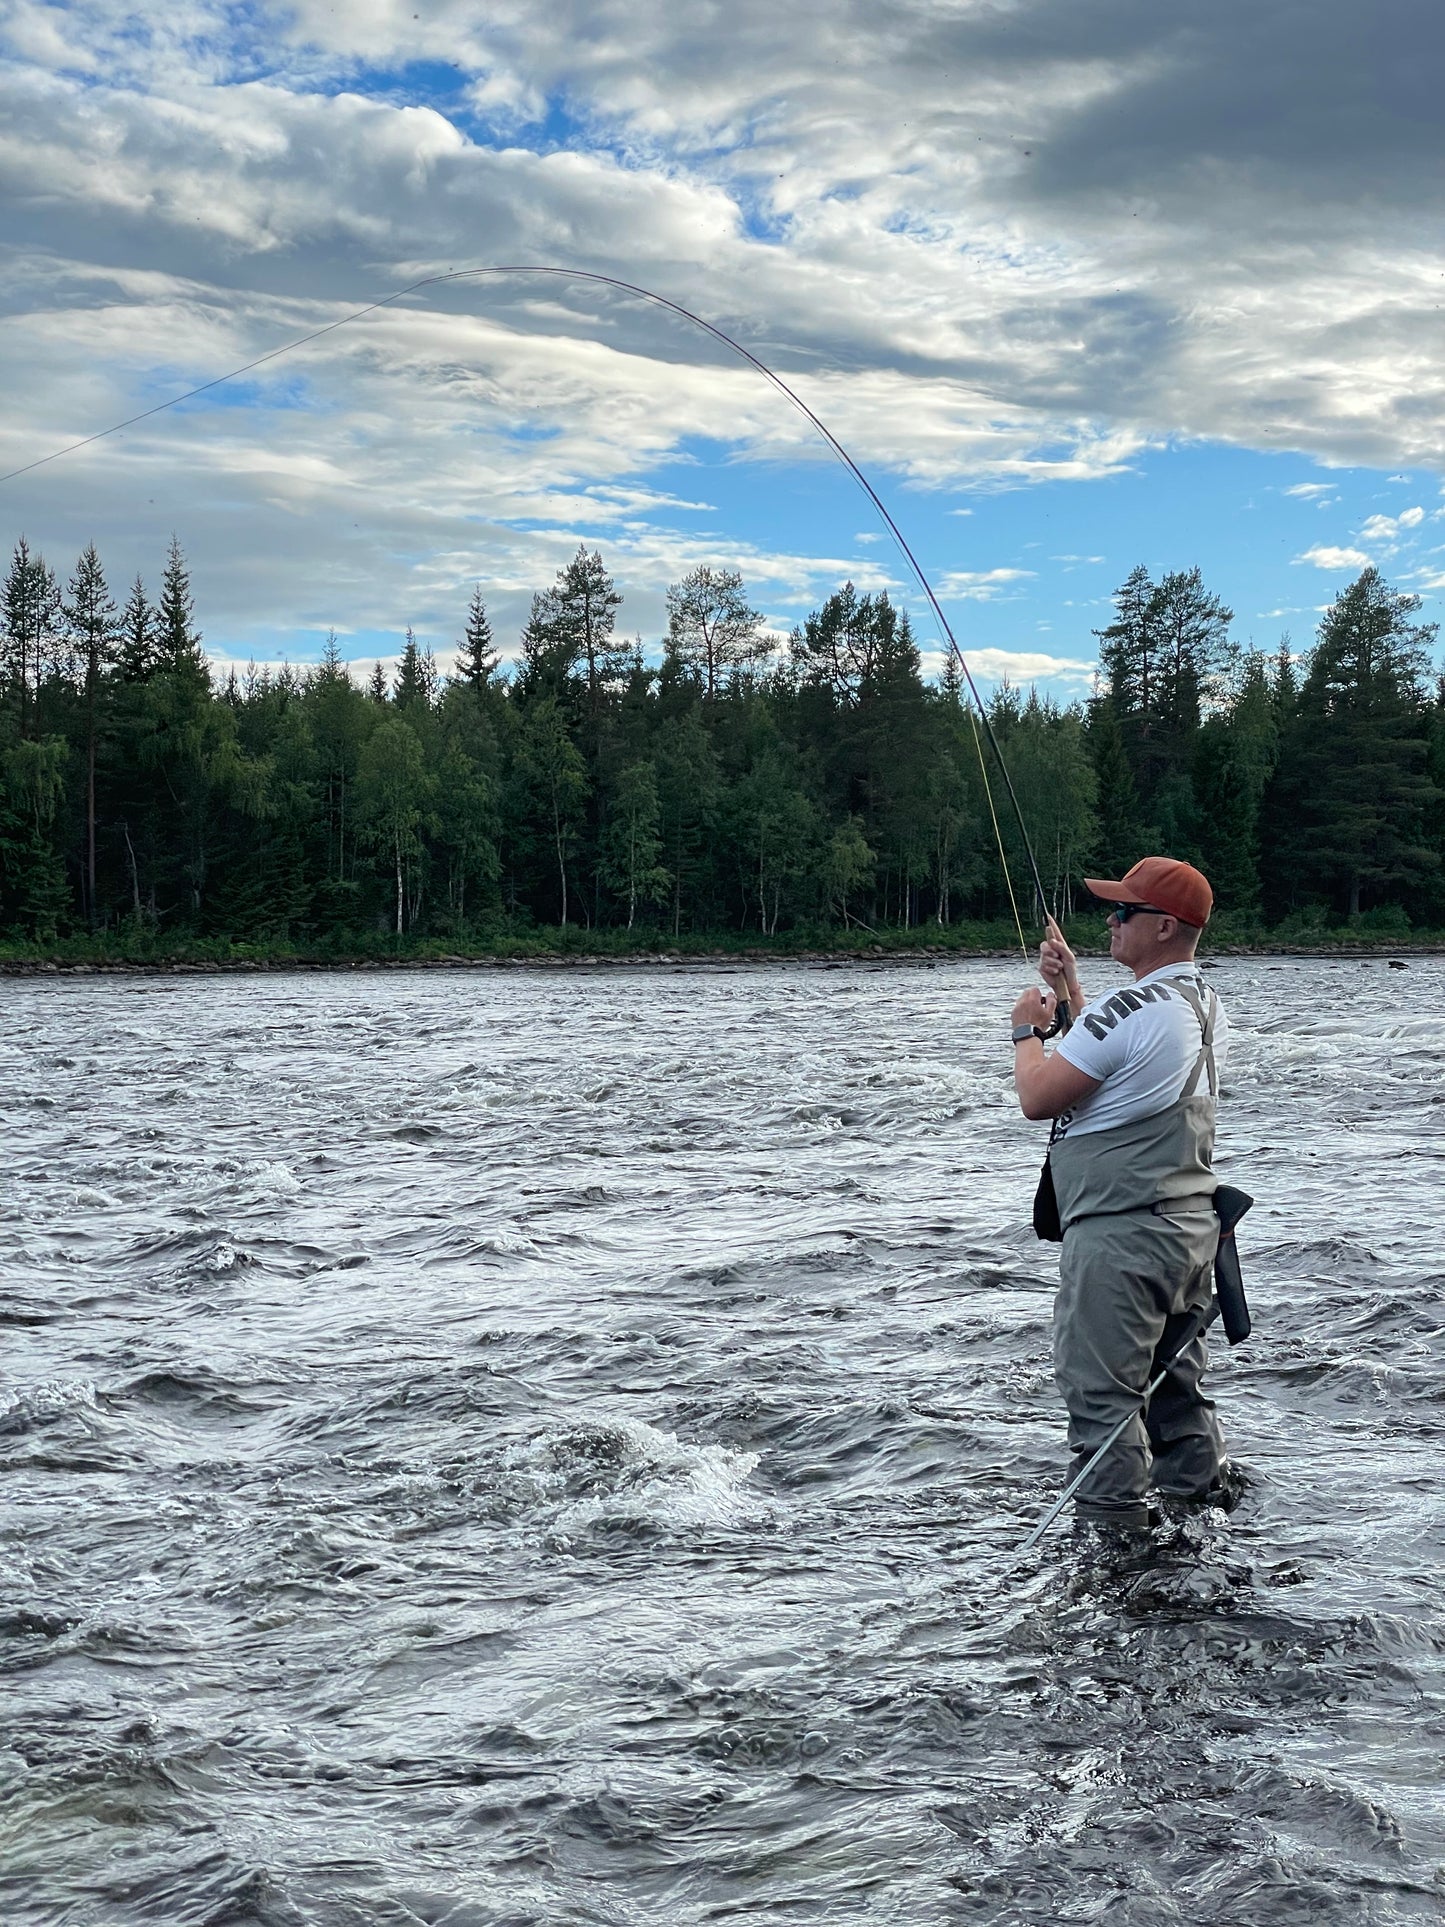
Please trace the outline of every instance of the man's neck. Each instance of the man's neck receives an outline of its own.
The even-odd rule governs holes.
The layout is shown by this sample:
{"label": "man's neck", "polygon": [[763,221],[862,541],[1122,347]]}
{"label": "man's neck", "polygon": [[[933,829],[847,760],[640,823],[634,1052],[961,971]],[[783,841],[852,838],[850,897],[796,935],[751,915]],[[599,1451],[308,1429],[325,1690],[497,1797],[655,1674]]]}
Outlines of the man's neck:
{"label": "man's neck", "polygon": [[1193,964],[1196,960],[1194,950],[1180,950],[1150,959],[1135,969],[1136,983],[1162,969],[1181,964]]}

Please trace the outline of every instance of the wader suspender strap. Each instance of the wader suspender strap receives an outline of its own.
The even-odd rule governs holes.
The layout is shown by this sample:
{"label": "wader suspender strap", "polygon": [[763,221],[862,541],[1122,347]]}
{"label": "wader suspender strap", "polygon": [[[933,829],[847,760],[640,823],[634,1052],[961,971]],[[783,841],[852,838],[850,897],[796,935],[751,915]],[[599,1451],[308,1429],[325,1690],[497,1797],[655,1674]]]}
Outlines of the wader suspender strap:
{"label": "wader suspender strap", "polygon": [[1197,987],[1181,979],[1171,979],[1173,986],[1193,1009],[1201,1027],[1201,1047],[1199,1055],[1181,1093],[1181,1100],[1194,1095],[1202,1074],[1207,1070],[1208,1093],[1212,1098],[1218,1095],[1218,1076],[1213,1046],[1218,1010],[1218,998],[1211,988],[1208,992],[1209,1004],[1207,1015]]}

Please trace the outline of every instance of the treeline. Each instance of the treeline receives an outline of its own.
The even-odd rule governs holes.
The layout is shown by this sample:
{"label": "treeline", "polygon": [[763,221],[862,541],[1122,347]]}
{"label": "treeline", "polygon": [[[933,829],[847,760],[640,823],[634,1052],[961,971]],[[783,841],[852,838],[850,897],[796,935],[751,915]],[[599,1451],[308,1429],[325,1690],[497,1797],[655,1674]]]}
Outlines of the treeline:
{"label": "treeline", "polygon": [[[777,647],[734,571],[701,567],[672,587],[660,668],[617,634],[621,598],[598,553],[583,549],[533,601],[517,663],[503,674],[480,588],[466,611],[456,674],[445,679],[409,630],[395,681],[378,665],[365,688],[353,683],[332,635],[320,665],[213,679],[203,648],[184,554],[173,539],[154,602],[139,578],[119,604],[91,545],[64,581],[21,539],[5,579],[0,668],[0,936],[43,945],[84,935],[340,945],[392,936],[492,939],[543,925],[688,933],[934,927],[1009,913],[993,823],[995,809],[1021,901],[1027,874],[995,774],[989,797],[973,721],[954,670],[928,685],[906,612],[846,584]],[[1445,923],[1445,685],[1431,675],[1432,628],[1415,621],[1418,605],[1368,568],[1327,611],[1309,653],[1244,651],[1231,639],[1232,614],[1191,569],[1152,578],[1139,567],[1118,590],[1092,699],[1069,707],[1004,686],[993,695],[990,715],[1060,911],[1078,908],[1083,875],[1159,849],[1197,861],[1214,880],[1222,913],[1235,930],[1353,918],[1382,931]]]}

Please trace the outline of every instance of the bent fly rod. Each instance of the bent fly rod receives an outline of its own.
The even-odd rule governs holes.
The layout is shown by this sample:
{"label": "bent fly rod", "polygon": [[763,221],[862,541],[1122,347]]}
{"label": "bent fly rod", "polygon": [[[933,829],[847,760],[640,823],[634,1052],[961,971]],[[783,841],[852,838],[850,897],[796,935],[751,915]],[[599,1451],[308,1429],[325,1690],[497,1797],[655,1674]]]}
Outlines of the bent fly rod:
{"label": "bent fly rod", "polygon": [[[1022,844],[1041,918],[1047,929],[1052,912],[1019,800],[988,712],[968,664],[928,578],[886,504],[850,452],[790,384],[756,354],[723,329],[682,304],[645,287],[599,272],[569,267],[501,264],[481,266],[426,276],[184,392],[0,476],[2,485],[222,386],[428,288],[489,276],[556,277],[602,286],[651,303],[694,325],[753,367],[805,417],[868,498],[927,601],[965,682],[1006,790]],[[1028,953],[981,749],[980,766],[1021,947]],[[1068,1027],[1068,1004],[1058,1003],[1055,1028]]]}

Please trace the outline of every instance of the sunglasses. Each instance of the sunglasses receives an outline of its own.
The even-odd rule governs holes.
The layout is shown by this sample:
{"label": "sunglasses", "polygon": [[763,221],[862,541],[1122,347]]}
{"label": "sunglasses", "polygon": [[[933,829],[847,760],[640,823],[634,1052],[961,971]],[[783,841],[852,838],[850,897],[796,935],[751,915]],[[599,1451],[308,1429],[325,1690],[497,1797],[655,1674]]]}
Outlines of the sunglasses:
{"label": "sunglasses", "polygon": [[1110,903],[1108,907],[1120,926],[1124,925],[1133,915],[1144,914],[1164,916],[1174,914],[1149,905],[1129,902]]}

